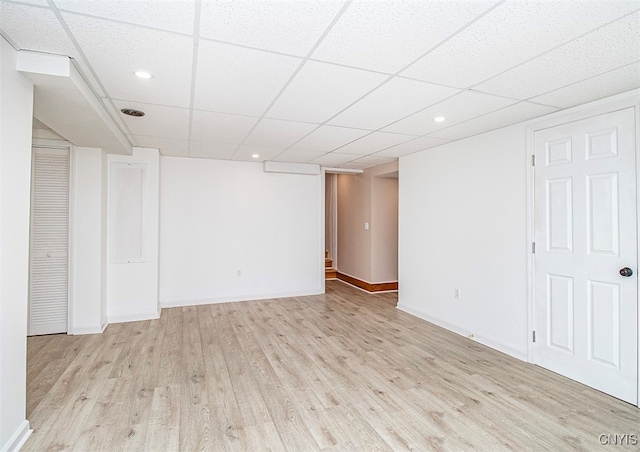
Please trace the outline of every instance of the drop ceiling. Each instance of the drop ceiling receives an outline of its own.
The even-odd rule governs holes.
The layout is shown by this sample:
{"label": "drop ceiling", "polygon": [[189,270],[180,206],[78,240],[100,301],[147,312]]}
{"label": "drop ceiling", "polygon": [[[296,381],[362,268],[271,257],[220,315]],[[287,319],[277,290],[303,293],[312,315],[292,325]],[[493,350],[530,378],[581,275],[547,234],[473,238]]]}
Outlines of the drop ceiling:
{"label": "drop ceiling", "polygon": [[[356,169],[378,165],[408,154],[625,91],[640,87],[640,1],[355,1],[71,0],[1,1],[0,32],[17,49],[68,55],[132,146],[160,148],[162,155],[234,160],[309,163]],[[126,117],[120,111],[123,107],[146,111],[144,118]],[[147,81],[133,76],[136,70],[148,71],[154,77]],[[435,116],[445,116],[445,122],[433,122]]]}

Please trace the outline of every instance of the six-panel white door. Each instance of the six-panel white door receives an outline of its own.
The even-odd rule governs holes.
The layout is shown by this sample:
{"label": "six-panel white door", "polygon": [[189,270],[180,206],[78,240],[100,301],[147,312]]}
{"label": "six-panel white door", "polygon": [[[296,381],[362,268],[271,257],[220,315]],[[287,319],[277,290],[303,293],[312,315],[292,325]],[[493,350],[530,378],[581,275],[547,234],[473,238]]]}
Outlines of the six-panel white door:
{"label": "six-panel white door", "polygon": [[[534,350],[534,363],[631,403],[637,404],[637,329],[637,282],[636,189],[634,111],[631,108],[535,132],[535,241],[535,326],[537,338]],[[619,271],[626,267],[633,271],[633,276],[623,277]]]}

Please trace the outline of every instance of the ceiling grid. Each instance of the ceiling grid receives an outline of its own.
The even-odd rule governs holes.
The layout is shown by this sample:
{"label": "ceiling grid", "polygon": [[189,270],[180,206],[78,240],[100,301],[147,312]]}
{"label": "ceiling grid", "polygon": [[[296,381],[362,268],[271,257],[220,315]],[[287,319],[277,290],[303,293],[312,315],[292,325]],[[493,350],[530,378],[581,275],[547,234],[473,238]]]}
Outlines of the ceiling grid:
{"label": "ceiling grid", "polygon": [[[636,0],[586,0],[545,2],[524,0],[399,1],[339,0],[316,1],[226,0],[99,0],[0,0],[0,32],[15,48],[69,56],[91,89],[132,145],[159,148],[163,156],[305,163],[362,169],[391,161],[398,157],[640,87],[640,2]],[[121,115],[122,107],[146,111],[142,119]],[[146,81],[133,76],[140,69],[153,76]],[[436,116],[444,116],[444,122],[434,122]]]}

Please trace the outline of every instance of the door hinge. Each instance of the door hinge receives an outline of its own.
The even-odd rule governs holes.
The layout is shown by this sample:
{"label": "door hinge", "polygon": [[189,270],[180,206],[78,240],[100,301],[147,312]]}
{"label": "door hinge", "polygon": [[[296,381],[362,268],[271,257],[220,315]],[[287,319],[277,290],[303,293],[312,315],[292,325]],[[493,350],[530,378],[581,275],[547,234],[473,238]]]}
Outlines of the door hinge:
{"label": "door hinge", "polygon": [[533,341],[535,344],[536,340],[536,333],[537,332],[533,331],[532,336]]}
{"label": "door hinge", "polygon": [[532,253],[535,254],[536,250],[536,246],[535,242],[532,242]]}
{"label": "door hinge", "polygon": [[535,155],[530,156],[532,157],[532,166],[536,167],[535,166]]}

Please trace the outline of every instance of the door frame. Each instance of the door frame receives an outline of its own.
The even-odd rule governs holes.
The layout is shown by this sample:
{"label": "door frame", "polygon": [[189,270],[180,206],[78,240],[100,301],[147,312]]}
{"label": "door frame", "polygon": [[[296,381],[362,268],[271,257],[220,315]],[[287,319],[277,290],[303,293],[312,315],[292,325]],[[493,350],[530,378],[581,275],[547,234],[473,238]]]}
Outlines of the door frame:
{"label": "door frame", "polygon": [[[74,293],[72,283],[74,280],[74,263],[73,259],[74,245],[74,225],[75,213],[74,209],[75,181],[74,148],[73,144],[67,141],[41,138],[33,138],[31,148],[32,154],[34,148],[40,148],[58,150],[67,150],[69,154],[69,188],[68,225],[67,278],[67,330],[65,334],[69,335],[73,334],[72,328],[73,324],[72,317],[74,313]],[[29,267],[28,308],[28,324],[30,319],[31,303],[31,227],[30,225],[29,239]],[[31,189],[30,210],[32,210],[33,196],[33,165],[31,171]],[[30,331],[27,331],[27,335],[30,335]]]}
{"label": "door frame", "polygon": [[[631,91],[579,106],[564,110],[528,122],[526,129],[526,156],[527,216],[526,220],[527,228],[526,234],[527,260],[527,361],[534,364],[534,350],[533,333],[536,329],[535,320],[535,264],[533,251],[535,210],[534,171],[533,158],[536,132],[545,129],[631,107],[634,108],[635,118],[636,188],[637,199],[640,200],[640,88]],[[636,321],[638,362],[637,376],[638,396],[635,405],[640,407],[640,306]],[[640,270],[640,204],[637,204],[636,225],[636,238],[639,244],[635,264],[636,270]],[[640,278],[636,278],[636,292],[640,295]]]}

